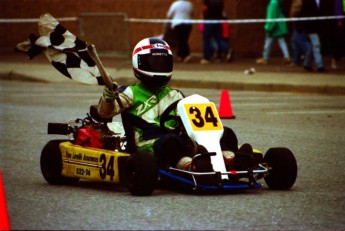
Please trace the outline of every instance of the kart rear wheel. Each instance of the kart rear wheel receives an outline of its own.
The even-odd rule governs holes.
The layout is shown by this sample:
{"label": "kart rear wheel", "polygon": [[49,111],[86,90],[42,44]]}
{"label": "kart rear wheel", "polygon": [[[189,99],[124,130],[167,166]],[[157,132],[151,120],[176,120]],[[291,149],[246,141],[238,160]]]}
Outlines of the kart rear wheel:
{"label": "kart rear wheel", "polygon": [[41,153],[40,161],[40,165],[42,174],[46,181],[50,184],[56,185],[67,184],[71,184],[76,183],[79,179],[80,178],[70,177],[66,177],[61,175],[62,169],[62,160],[61,153],[59,147],[60,143],[68,141],[69,140],[50,140],[44,147]]}
{"label": "kart rear wheel", "polygon": [[277,190],[286,190],[291,188],[295,182],[297,175],[297,163],[295,158],[293,154],[289,149],[285,148],[270,148],[266,153],[264,157],[264,162],[268,164],[269,171],[268,175],[264,177],[265,181],[269,187],[269,188]]}
{"label": "kart rear wheel", "polygon": [[141,152],[133,153],[127,160],[125,166],[125,180],[126,186],[131,194],[135,196],[147,196],[151,195],[156,187],[158,180],[158,170],[155,158],[152,154]]}

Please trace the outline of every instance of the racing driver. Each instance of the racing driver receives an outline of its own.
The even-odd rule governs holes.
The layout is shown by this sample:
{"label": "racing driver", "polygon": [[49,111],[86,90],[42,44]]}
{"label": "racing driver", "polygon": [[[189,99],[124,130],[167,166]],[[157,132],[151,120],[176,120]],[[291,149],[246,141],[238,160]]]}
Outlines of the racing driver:
{"label": "racing driver", "polygon": [[[189,139],[184,139],[175,133],[170,132],[160,127],[160,123],[161,115],[168,106],[184,97],[182,92],[167,86],[172,76],[173,68],[173,57],[172,52],[168,44],[163,40],[156,38],[145,38],[138,43],[135,47],[132,54],[132,63],[134,75],[139,81],[133,85],[120,87],[118,92],[105,87],[98,105],[98,113],[103,118],[111,118],[116,115],[121,113],[127,139],[135,142],[127,152],[147,152],[151,153],[156,157],[158,165],[162,167],[170,166],[185,170],[198,171],[213,171],[209,156],[193,164],[193,169],[191,169],[191,162],[194,154],[191,147],[185,141]],[[228,169],[241,168],[247,168],[252,164],[252,147],[248,144],[244,144],[239,151],[237,145],[237,140],[230,142],[226,142],[227,138],[233,131],[229,128],[224,128],[224,134],[221,140],[222,150],[229,150],[222,152]],[[233,153],[245,153],[244,158],[234,158]],[[229,143],[235,144],[230,147]],[[198,150],[200,154],[203,150]]]}

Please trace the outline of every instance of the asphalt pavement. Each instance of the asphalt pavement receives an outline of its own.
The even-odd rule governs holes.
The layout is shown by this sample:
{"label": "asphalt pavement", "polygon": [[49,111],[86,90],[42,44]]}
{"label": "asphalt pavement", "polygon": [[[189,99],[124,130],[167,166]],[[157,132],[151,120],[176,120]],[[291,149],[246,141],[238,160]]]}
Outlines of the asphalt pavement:
{"label": "asphalt pavement", "polygon": [[[329,58],[324,58],[326,68],[326,72],[322,73],[305,71],[302,66],[285,66],[279,57],[271,58],[268,65],[260,65],[255,63],[255,58],[237,58],[228,63],[220,62],[214,62],[207,64],[200,64],[200,55],[194,53],[192,60],[188,63],[182,63],[175,60],[173,77],[170,83],[174,87],[240,90],[275,91],[295,92],[345,95],[345,59],[340,61],[336,70],[332,69],[329,64],[330,62]],[[23,54],[9,53],[7,54],[0,54],[0,79],[4,80],[25,81],[50,82],[64,82],[74,84],[76,82],[65,77],[56,70],[53,67],[43,55],[36,57],[31,61]],[[135,80],[131,67],[131,61],[130,57],[100,57],[107,71],[119,85],[126,84],[132,84]]]}

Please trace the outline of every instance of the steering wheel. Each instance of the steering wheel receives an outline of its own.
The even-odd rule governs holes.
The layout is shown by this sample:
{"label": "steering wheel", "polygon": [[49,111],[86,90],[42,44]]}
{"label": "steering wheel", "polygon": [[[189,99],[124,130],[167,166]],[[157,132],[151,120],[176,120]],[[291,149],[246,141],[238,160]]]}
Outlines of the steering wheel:
{"label": "steering wheel", "polygon": [[[171,112],[176,110],[177,105],[180,100],[177,100],[166,108],[162,114],[160,120],[160,127],[164,129],[165,131],[174,133],[178,134],[181,131],[182,123],[180,116],[174,115],[170,115]],[[167,127],[165,123],[172,120],[176,122],[176,126],[173,128]]]}

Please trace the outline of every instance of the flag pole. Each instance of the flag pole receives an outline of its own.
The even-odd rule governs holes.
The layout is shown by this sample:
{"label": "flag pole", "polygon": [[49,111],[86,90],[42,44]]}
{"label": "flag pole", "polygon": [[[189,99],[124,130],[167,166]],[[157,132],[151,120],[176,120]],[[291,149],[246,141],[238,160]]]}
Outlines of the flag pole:
{"label": "flag pole", "polygon": [[[88,52],[97,66],[100,72],[102,78],[105,84],[109,89],[117,90],[118,85],[116,84],[118,83],[114,82],[110,75],[109,75],[105,69],[105,68],[100,59],[96,49],[95,45],[90,43],[87,43],[87,48]],[[114,88],[115,86],[115,89]]]}
{"label": "flag pole", "polygon": [[113,90],[115,93],[115,98],[119,105],[122,110],[124,107],[119,97],[118,86],[118,85],[107,72],[105,69],[105,68],[100,59],[96,49],[95,45],[90,43],[87,43],[87,48],[88,52],[96,64],[101,74],[101,76],[104,82],[105,86],[109,89]]}

